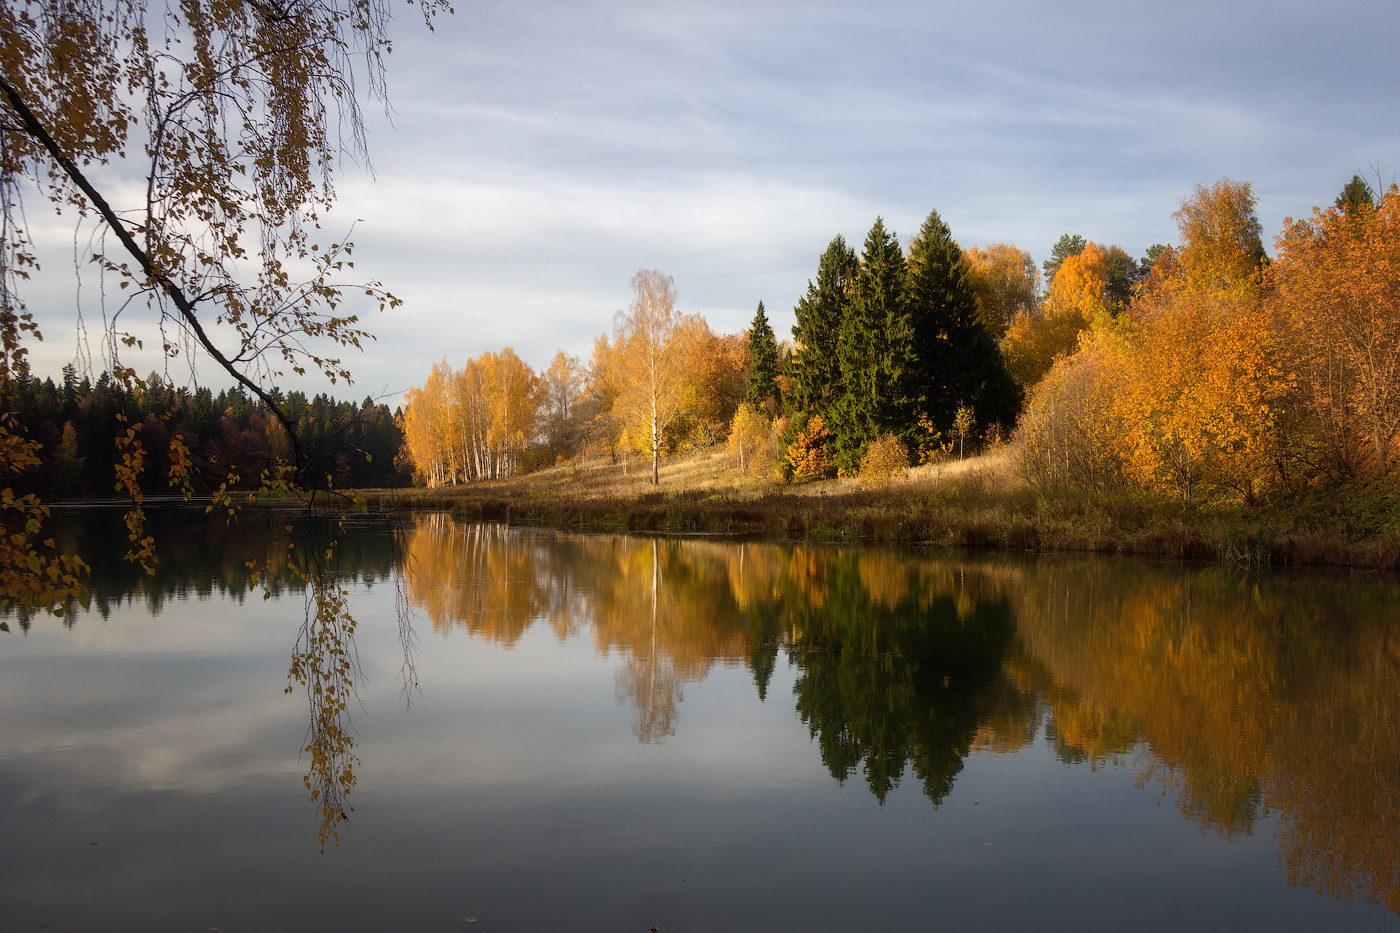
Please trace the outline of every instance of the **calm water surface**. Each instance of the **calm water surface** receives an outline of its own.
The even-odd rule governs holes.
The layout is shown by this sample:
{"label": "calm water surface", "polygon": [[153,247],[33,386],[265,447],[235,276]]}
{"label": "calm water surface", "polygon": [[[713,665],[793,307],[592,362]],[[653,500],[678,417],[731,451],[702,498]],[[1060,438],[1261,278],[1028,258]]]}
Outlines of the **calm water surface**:
{"label": "calm water surface", "polygon": [[[1261,577],[1220,568],[532,532],[418,516],[392,536],[374,522],[339,533],[358,661],[352,817],[321,855],[318,810],[305,785],[309,714],[304,690],[284,691],[306,604],[294,586],[267,600],[248,588],[245,562],[281,552],[287,516],[254,512],[233,527],[175,510],[157,514],[164,563],[151,579],[114,560],[96,566],[91,607],[66,620],[9,618],[0,649],[0,922],[3,930],[659,930],[1400,930],[1400,588],[1376,575]],[[98,556],[118,534],[111,512],[66,515],[68,542]],[[293,520],[293,536],[321,530]]]}

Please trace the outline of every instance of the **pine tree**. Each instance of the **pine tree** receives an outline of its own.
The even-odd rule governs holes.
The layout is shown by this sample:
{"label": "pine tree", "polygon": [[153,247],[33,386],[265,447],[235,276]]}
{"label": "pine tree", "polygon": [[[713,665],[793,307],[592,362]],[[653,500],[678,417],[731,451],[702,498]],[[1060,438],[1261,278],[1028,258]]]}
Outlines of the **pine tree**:
{"label": "pine tree", "polygon": [[795,381],[794,394],[797,411],[804,413],[826,413],[839,394],[841,379],[837,351],[842,323],[847,313],[853,286],[859,270],[857,256],[838,234],[832,240],[820,258],[816,281],[809,283],[807,293],[794,308],[796,320],[792,335],[799,345],[792,358],[791,368]]}
{"label": "pine tree", "polygon": [[744,400],[758,410],[763,410],[766,402],[779,394],[777,379],[778,371],[778,355],[775,335],[766,317],[762,301],[760,301],[753,321],[749,330],[748,343],[750,370],[748,389]]}
{"label": "pine tree", "polygon": [[1052,248],[1051,257],[1043,263],[1045,285],[1048,289],[1055,275],[1065,260],[1071,256],[1080,254],[1088,244],[1084,237],[1078,234],[1067,234],[1062,235]]}
{"label": "pine tree", "polygon": [[1354,175],[1352,179],[1345,185],[1335,202],[1337,207],[1347,212],[1352,212],[1362,206],[1376,207],[1376,200],[1374,192],[1364,180],[1358,175]]}
{"label": "pine tree", "polygon": [[[1010,427],[1019,409],[1019,392],[1007,371],[998,346],[979,314],[974,280],[969,266],[946,223],[933,211],[910,244],[907,285],[914,354],[917,359],[916,394],[918,409],[927,415],[937,430],[946,436],[951,429],[959,405],[971,404],[980,426],[997,423]],[[917,427],[913,420],[894,428],[908,443],[918,440],[911,435]]]}
{"label": "pine tree", "polygon": [[843,471],[856,471],[867,444],[888,431],[902,431],[916,420],[916,410],[913,336],[908,311],[905,262],[897,239],[885,229],[882,218],[877,218],[867,237],[848,312],[842,323],[837,355],[841,373],[841,395],[832,408],[830,419],[836,464]]}

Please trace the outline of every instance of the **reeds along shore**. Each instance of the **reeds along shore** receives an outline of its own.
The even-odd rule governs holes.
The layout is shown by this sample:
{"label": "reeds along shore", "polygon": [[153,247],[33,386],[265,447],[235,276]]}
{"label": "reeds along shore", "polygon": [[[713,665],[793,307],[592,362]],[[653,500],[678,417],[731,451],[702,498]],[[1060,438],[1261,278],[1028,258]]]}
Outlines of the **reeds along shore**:
{"label": "reeds along shore", "polygon": [[779,539],[1133,555],[1161,558],[1220,561],[1248,567],[1325,565],[1400,570],[1400,490],[1370,486],[1317,501],[1304,499],[1253,506],[1186,506],[1136,493],[1089,498],[1042,497],[1018,481],[1006,454],[913,469],[907,477],[879,490],[865,489],[853,478],[791,486],[739,475],[720,452],[674,460],[663,467],[660,487],[650,485],[645,471],[635,464],[590,463],[556,468],[513,479],[434,489],[368,490],[361,495],[370,509],[448,510],[458,519],[592,531],[674,534],[718,534]]}

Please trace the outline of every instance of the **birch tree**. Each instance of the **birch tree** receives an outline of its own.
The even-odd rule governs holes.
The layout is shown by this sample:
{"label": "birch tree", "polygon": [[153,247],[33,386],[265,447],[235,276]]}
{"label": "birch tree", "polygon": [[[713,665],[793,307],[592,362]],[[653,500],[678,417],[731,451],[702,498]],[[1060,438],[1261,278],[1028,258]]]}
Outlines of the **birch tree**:
{"label": "birch tree", "polygon": [[659,485],[659,464],[667,430],[685,411],[685,394],[683,387],[686,372],[685,317],[677,311],[674,281],[659,270],[640,270],[631,281],[634,300],[627,311],[618,313],[615,324],[614,343],[620,350],[620,392],[614,409],[621,418],[625,431],[651,458],[652,485]]}

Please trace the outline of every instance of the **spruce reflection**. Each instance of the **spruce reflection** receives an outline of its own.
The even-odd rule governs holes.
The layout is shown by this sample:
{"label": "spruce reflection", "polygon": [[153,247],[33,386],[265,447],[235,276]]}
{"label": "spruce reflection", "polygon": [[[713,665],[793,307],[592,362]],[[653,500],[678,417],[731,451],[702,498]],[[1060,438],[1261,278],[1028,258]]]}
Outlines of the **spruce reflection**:
{"label": "spruce reflection", "polygon": [[842,782],[861,769],[871,792],[883,804],[909,764],[935,807],[949,794],[969,752],[1013,632],[1010,607],[1004,599],[966,600],[966,594],[936,589],[943,581],[887,554],[832,553],[819,570],[803,560],[807,580],[820,579],[821,603],[812,605],[797,588],[781,602],[792,632],[789,656],[799,671],[795,688],[797,708],[833,777]]}
{"label": "spruce reflection", "polygon": [[[586,638],[615,665],[615,695],[635,712],[632,731],[644,743],[683,734],[684,691],[719,665],[749,669],[759,700],[793,704],[824,767],[840,782],[858,777],[883,802],[910,771],[935,806],[949,797],[969,755],[1016,752],[1042,742],[1071,765],[1133,769],[1139,781],[1175,802],[1184,817],[1225,836],[1275,832],[1282,864],[1292,883],[1400,907],[1400,593],[1393,580],[1368,576],[1291,578],[1149,564],[917,554],[851,548],[538,533],[418,515],[400,552],[382,526],[319,528],[301,516],[249,509],[233,525],[184,510],[151,510],[164,559],[151,577],[117,559],[94,566],[93,611],[139,600],[157,614],[172,598],[220,593],[240,601],[250,588],[249,564],[283,566],[289,536],[305,543],[335,537],[344,581],[371,583],[399,575],[408,599],[444,638],[459,630],[510,648],[538,624],[558,638]],[[55,529],[79,551],[101,556],[100,540],[120,535],[120,511],[73,513]],[[307,743],[325,751],[326,768],[310,776],[316,788],[340,787],[336,737],[350,735],[347,724],[314,711]],[[319,653],[311,636],[296,649],[309,667],[308,689],[345,669],[354,634],[333,632],[335,650]],[[784,663],[794,677],[791,702],[771,689]]]}
{"label": "spruce reflection", "polygon": [[827,770],[841,783],[859,775],[882,804],[910,770],[935,807],[948,797],[970,754],[1018,752],[1042,740],[1069,765],[1134,768],[1138,782],[1174,799],[1183,816],[1225,836],[1254,834],[1264,819],[1277,816],[1280,857],[1292,882],[1400,907],[1400,712],[1400,599],[1391,581],[1240,576],[1232,571],[1125,563],[932,556],[814,546],[557,535],[456,528],[444,539],[425,520],[413,540],[414,565],[432,575],[410,588],[442,633],[456,626],[509,646],[537,619],[561,637],[588,631],[602,656],[618,655],[617,696],[636,711],[634,733],[646,743],[678,734],[685,685],[702,680],[715,664],[745,665],[763,701],[782,658],[794,669],[794,706]]}

